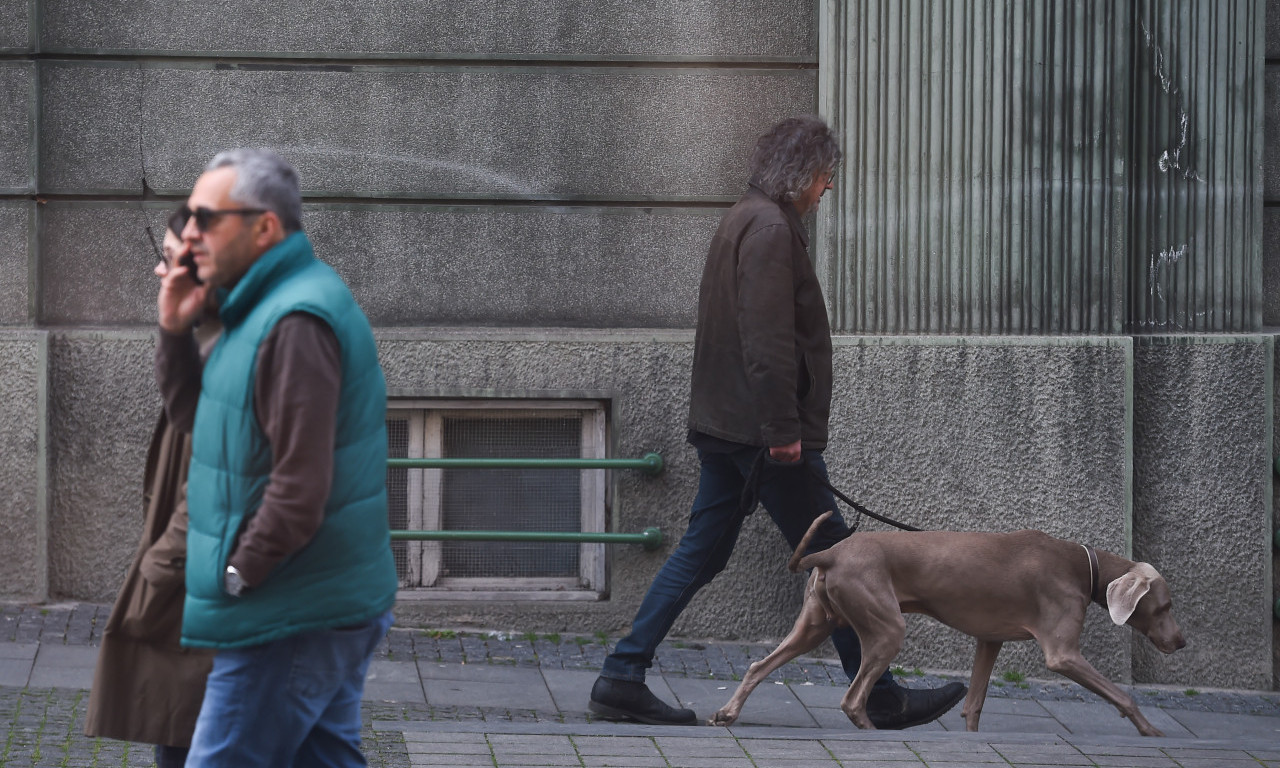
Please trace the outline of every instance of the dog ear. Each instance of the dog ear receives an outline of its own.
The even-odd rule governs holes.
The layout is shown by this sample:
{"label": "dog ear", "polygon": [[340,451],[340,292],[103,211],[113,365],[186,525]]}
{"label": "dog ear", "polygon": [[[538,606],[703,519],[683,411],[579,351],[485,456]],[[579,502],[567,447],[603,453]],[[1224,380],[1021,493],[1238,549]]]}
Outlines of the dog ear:
{"label": "dog ear", "polygon": [[1136,568],[1130,570],[1109,584],[1107,588],[1107,603],[1110,616],[1113,622],[1118,625],[1124,625],[1135,611],[1139,601],[1151,588],[1152,576],[1143,569]]}

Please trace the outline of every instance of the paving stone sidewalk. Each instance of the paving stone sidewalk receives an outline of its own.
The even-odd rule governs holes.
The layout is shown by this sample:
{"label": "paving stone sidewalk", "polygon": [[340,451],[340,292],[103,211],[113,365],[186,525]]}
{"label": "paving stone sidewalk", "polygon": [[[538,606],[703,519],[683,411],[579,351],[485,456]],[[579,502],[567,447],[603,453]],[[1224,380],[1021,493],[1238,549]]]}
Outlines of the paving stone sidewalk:
{"label": "paving stone sidewalk", "polygon": [[[1107,703],[1072,683],[1056,681],[993,682],[979,735],[964,733],[957,710],[932,725],[903,732],[861,732],[850,727],[837,708],[847,678],[833,660],[800,658],[777,671],[749,702],[741,725],[733,728],[659,728],[594,721],[585,708],[586,693],[607,652],[609,638],[394,628],[381,647],[366,692],[364,738],[370,765],[421,768],[481,765],[502,768],[615,766],[680,768],[920,766],[1019,766],[1068,765],[1183,768],[1280,766],[1280,693],[1135,688],[1135,699],[1154,722],[1176,739],[1141,740]],[[81,737],[94,650],[110,607],[90,604],[37,605],[0,605],[0,676],[8,663],[27,671],[26,684],[0,685],[0,723],[4,724],[0,766],[151,766],[151,752],[145,746]],[[651,683],[665,695],[707,714],[724,701],[749,664],[771,650],[759,645],[672,640],[661,647]],[[901,671],[907,685],[932,686],[954,677]]]}

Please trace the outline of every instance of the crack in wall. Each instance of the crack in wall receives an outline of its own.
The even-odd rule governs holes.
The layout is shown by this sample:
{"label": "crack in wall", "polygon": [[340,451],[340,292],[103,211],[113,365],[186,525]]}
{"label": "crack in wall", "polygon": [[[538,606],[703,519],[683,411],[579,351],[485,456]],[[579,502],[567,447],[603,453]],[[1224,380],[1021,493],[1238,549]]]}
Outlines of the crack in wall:
{"label": "crack in wall", "polygon": [[146,72],[139,61],[138,68],[139,75],[138,86],[137,119],[138,129],[138,143],[141,195],[146,198],[149,187],[147,180],[147,172],[144,146],[143,121],[145,110],[145,88]]}

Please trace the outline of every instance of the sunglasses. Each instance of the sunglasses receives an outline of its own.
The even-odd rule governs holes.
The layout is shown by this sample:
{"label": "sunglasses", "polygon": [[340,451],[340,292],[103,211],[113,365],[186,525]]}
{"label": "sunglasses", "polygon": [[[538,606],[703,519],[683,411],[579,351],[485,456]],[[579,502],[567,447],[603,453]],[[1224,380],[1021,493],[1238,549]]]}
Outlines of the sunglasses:
{"label": "sunglasses", "polygon": [[176,234],[180,235],[189,220],[194,219],[198,231],[204,233],[224,215],[238,215],[245,216],[262,214],[268,211],[264,209],[243,208],[237,209],[212,209],[204,207],[198,207],[193,210],[184,205],[171,215],[167,223],[168,228]]}

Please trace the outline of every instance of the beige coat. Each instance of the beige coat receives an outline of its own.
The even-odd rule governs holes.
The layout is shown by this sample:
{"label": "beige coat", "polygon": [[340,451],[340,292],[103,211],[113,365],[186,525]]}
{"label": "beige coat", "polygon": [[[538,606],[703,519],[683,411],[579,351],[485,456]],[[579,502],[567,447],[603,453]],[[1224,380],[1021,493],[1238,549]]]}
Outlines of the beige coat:
{"label": "beige coat", "polygon": [[[191,451],[191,436],[173,427],[162,412],[147,455],[144,484],[145,521],[141,540],[104,629],[86,718],[85,735],[178,747],[189,747],[214,655],[211,651],[181,648],[180,642],[184,596],[187,523],[186,483]],[[196,330],[203,358],[210,350],[219,330],[215,322],[206,322]]]}

